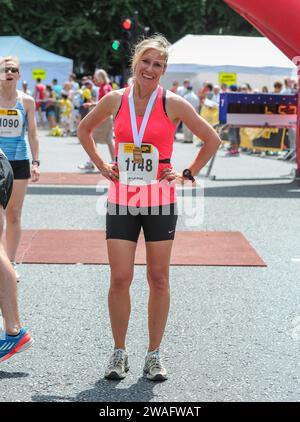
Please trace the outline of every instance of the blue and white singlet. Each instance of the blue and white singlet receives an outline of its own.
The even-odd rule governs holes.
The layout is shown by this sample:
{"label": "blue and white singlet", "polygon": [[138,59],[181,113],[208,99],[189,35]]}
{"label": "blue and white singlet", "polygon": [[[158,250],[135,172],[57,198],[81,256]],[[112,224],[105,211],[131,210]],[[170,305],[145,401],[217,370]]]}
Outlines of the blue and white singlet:
{"label": "blue and white singlet", "polygon": [[27,118],[23,102],[23,97],[21,92],[17,90],[17,101],[15,106],[9,109],[5,108],[0,105],[0,148],[5,154],[9,161],[24,160],[29,160],[29,151],[28,144],[26,140]]}

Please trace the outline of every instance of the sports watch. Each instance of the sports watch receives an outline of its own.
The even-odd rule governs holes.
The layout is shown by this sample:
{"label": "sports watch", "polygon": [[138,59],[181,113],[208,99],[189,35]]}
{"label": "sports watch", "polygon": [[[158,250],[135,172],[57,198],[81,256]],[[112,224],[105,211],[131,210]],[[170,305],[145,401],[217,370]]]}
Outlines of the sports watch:
{"label": "sports watch", "polygon": [[40,160],[32,160],[32,165],[35,165],[40,166]]}
{"label": "sports watch", "polygon": [[183,178],[190,180],[193,182],[195,181],[195,179],[192,174],[190,169],[184,169],[182,173]]}

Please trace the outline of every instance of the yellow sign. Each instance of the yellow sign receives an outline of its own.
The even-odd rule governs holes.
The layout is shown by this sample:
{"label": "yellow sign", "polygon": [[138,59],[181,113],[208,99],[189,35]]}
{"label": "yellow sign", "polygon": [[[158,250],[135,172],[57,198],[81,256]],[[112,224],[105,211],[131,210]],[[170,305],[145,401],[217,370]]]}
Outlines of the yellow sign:
{"label": "yellow sign", "polygon": [[236,84],[237,82],[237,75],[236,73],[220,72],[219,73],[219,84],[225,83],[228,85]]}
{"label": "yellow sign", "polygon": [[[134,143],[130,143],[130,144],[125,143],[124,146],[124,153],[133,153],[134,147],[135,149],[135,145]],[[141,145],[142,151],[142,153],[152,153],[152,145],[148,144],[143,144]]]}
{"label": "yellow sign", "polygon": [[39,79],[44,80],[46,79],[46,70],[44,69],[33,69],[32,72],[32,76],[34,80],[35,78],[35,80],[39,78]]}

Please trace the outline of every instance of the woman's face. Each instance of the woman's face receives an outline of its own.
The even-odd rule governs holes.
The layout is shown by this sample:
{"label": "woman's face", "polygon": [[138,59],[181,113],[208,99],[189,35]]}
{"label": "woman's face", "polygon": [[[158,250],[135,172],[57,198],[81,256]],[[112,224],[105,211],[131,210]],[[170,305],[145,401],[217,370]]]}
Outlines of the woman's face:
{"label": "woman's face", "polygon": [[0,66],[0,79],[1,81],[5,81],[8,85],[16,85],[17,81],[20,79],[19,66],[17,63],[12,60],[11,60],[3,62]]}
{"label": "woman's face", "polygon": [[149,49],[142,55],[140,59],[137,63],[135,70],[135,76],[140,85],[145,87],[156,86],[159,82],[160,78],[165,72],[165,59],[163,55],[160,51],[153,49]]}

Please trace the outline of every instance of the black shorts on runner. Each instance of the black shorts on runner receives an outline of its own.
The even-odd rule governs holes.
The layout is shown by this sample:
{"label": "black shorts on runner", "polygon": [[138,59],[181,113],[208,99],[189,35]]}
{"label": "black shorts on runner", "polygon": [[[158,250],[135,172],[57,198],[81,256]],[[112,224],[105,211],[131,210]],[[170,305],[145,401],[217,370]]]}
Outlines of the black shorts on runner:
{"label": "black shorts on runner", "polygon": [[107,207],[106,222],[106,239],[119,239],[137,242],[142,227],[144,233],[145,241],[156,241],[173,240],[175,235],[176,225],[178,216],[176,203],[168,205],[153,207],[141,207],[141,208],[121,206],[117,204],[108,203]]}
{"label": "black shorts on runner", "polygon": [[0,203],[3,207],[5,209],[9,201],[12,192],[13,184],[13,172],[10,164],[6,157],[4,155],[0,154]]}
{"label": "black shorts on runner", "polygon": [[16,180],[26,180],[30,178],[31,177],[30,168],[30,161],[28,160],[12,160],[14,161],[9,161],[13,170],[14,178]]}

